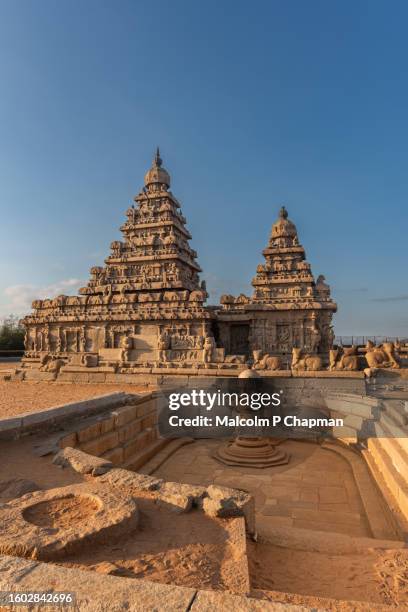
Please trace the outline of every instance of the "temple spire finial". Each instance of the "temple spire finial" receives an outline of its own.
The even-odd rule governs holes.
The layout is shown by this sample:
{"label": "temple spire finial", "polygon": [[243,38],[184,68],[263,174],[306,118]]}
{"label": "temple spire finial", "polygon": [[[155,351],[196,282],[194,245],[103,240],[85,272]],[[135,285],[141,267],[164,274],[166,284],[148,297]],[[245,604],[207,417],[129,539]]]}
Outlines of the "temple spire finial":
{"label": "temple spire finial", "polygon": [[153,159],[152,166],[148,171],[145,176],[145,186],[150,189],[149,185],[165,185],[168,189],[170,186],[170,178],[169,174],[166,169],[162,165],[162,159],[160,155],[159,147],[157,147]]}
{"label": "temple spire finial", "polygon": [[162,163],[162,160],[160,156],[160,151],[158,146],[157,146],[155,155],[154,159],[154,163],[156,167],[161,167]]}
{"label": "temple spire finial", "polygon": [[279,213],[280,218],[288,219],[288,213],[285,206],[283,205],[280,210]]}

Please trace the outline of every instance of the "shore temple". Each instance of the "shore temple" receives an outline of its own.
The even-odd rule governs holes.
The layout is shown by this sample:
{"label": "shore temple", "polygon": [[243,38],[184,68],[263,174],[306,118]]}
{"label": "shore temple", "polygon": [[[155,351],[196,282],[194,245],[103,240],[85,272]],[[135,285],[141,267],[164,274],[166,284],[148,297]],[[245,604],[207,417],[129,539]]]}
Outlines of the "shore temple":
{"label": "shore temple", "polygon": [[179,202],[170,189],[171,180],[157,149],[151,166],[144,178],[144,185],[126,212],[126,218],[120,229],[124,238],[112,242],[103,266],[91,267],[88,284],[75,296],[60,295],[52,299],[35,300],[32,305],[34,311],[22,321],[26,327],[25,350],[25,365],[32,366],[58,360],[63,368],[107,367],[119,372],[131,373],[145,367],[165,368],[178,367],[228,369],[251,360],[258,361],[266,356],[278,358],[279,368],[288,367],[294,347],[327,360],[327,354],[333,343],[332,315],[337,310],[324,276],[314,277],[294,225],[284,207],[280,209],[277,220],[273,224],[268,243],[262,253],[264,261],[258,265],[252,283],[253,295],[223,295],[218,306],[206,306],[208,296],[205,281],[200,279],[201,269],[197,261],[197,252],[189,245],[191,237]]}

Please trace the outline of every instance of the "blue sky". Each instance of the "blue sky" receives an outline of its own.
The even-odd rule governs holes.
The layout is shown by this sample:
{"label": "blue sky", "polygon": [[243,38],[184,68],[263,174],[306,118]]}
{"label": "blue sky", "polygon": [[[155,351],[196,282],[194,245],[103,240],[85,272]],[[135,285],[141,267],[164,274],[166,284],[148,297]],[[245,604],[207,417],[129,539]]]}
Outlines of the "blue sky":
{"label": "blue sky", "polygon": [[222,293],[250,292],[250,283],[280,206],[284,203],[297,226],[315,275],[324,274],[340,307],[334,322],[337,334],[382,334],[408,336],[408,289],[407,274],[408,184],[407,161],[408,138],[407,3],[352,0],[318,1],[169,1],[0,0],[0,251],[0,314],[23,313],[33,297],[72,292],[87,279],[90,266],[101,264],[112,240],[119,238],[119,228],[131,199],[139,190],[157,144],[173,180],[172,190],[181,201],[213,302]]}

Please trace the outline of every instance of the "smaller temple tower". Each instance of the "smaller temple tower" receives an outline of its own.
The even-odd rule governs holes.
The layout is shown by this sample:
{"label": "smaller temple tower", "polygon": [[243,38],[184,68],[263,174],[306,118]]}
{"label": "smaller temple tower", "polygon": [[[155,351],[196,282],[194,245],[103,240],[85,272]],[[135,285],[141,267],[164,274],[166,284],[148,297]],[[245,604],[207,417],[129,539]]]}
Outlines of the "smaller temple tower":
{"label": "smaller temple tower", "polygon": [[221,298],[223,309],[218,313],[220,342],[228,354],[238,349],[248,355],[255,350],[266,354],[285,356],[288,360],[293,347],[299,348],[310,354],[325,354],[333,344],[332,316],[338,307],[330,297],[330,288],[325,282],[324,276],[319,276],[315,282],[310,265],[305,258],[305,251],[299,240],[295,224],[289,219],[286,207],[281,207],[277,221],[273,224],[268,245],[263,251],[265,262],[257,267],[256,275],[252,281],[254,291],[251,298],[243,295],[236,297],[225,295]]}
{"label": "smaller temple tower", "polygon": [[273,224],[268,245],[263,251],[265,263],[258,266],[256,276],[251,283],[255,289],[252,300],[257,303],[277,304],[286,303],[296,303],[299,298],[312,298],[315,294],[314,288],[315,284],[310,265],[305,259],[305,250],[299,243],[296,226],[288,218],[288,213],[285,207],[281,207],[277,222]]}

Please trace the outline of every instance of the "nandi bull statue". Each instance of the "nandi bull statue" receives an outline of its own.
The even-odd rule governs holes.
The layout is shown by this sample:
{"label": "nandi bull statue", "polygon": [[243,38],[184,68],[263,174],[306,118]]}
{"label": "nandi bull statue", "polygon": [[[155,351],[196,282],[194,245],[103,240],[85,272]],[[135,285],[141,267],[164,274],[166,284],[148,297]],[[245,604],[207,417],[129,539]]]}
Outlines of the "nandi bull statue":
{"label": "nandi bull statue", "polygon": [[331,371],[336,370],[343,370],[354,371],[359,369],[359,363],[358,350],[356,345],[351,347],[345,348],[338,347],[329,351],[329,368]]}
{"label": "nandi bull statue", "polygon": [[386,342],[376,347],[372,341],[368,340],[366,344],[366,348],[365,357],[369,368],[400,368],[400,362],[399,357],[396,352],[395,345],[393,342]]}
{"label": "nandi bull statue", "polygon": [[322,369],[322,358],[317,355],[311,355],[307,354],[302,356],[302,349],[294,347],[292,349],[292,361],[291,366],[292,370],[296,370],[303,371],[307,370],[310,371],[316,371]]}
{"label": "nandi bull statue", "polygon": [[270,370],[275,371],[281,369],[281,360],[279,356],[272,356],[268,354],[262,355],[262,351],[258,350],[254,350],[253,353],[254,369],[261,370]]}

